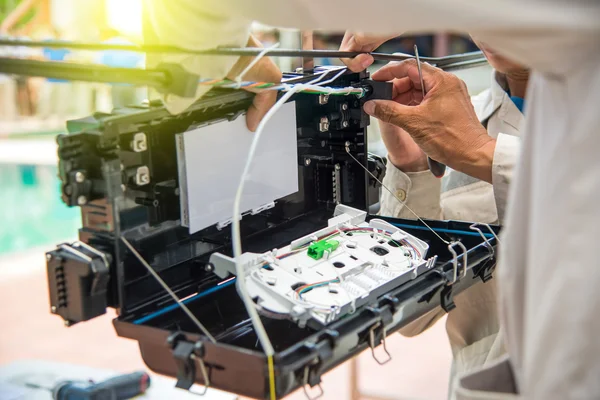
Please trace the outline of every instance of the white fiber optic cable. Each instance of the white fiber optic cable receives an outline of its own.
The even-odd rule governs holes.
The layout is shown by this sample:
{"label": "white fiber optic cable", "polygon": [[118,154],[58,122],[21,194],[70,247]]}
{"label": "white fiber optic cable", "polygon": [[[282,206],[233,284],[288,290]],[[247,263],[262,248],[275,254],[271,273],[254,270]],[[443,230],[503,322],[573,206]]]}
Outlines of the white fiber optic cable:
{"label": "white fiber optic cable", "polygon": [[[325,71],[316,79],[306,84],[300,84],[296,85],[289,91],[284,94],[266,114],[259,124],[255,133],[236,193],[233,210],[232,235],[233,255],[234,255],[237,279],[236,284],[239,293],[248,313],[259,340],[268,358],[274,356],[274,349],[258,313],[251,298],[248,293],[246,285],[246,278],[245,267],[240,261],[242,250],[240,228],[240,214],[241,200],[246,179],[249,173],[252,162],[261,136],[267,123],[280,108],[298,91],[304,89],[306,85],[314,84],[320,81],[330,71]],[[345,71],[344,67],[332,80],[335,79]]]}

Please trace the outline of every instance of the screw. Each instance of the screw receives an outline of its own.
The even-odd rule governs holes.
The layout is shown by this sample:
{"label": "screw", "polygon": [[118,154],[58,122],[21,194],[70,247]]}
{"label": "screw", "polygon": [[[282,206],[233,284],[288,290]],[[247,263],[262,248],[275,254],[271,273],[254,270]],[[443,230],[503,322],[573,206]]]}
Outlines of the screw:
{"label": "screw", "polygon": [[326,132],[329,128],[329,119],[326,117],[322,117],[320,120],[319,128],[321,132]]}
{"label": "screw", "polygon": [[55,314],[57,312],[57,308],[56,306],[52,306],[51,309],[51,313]]}
{"label": "screw", "polygon": [[148,184],[150,181],[149,168],[146,166],[142,166],[137,169],[137,170],[135,179],[138,186],[142,186]]}
{"label": "screw", "polygon": [[342,123],[342,127],[346,128],[346,126],[347,128],[349,124],[348,121],[343,121]]}
{"label": "screw", "polygon": [[342,110],[346,111],[348,109],[348,105],[347,103],[343,103],[341,109],[342,107]]}
{"label": "screw", "polygon": [[87,203],[87,199],[86,197],[82,195],[83,196],[79,196],[77,200],[78,205],[85,205]]}
{"label": "screw", "polygon": [[71,326],[71,322],[69,320],[65,320],[64,322],[64,326],[67,327]]}
{"label": "screw", "polygon": [[335,164],[335,170],[340,170],[341,168],[339,164]]}
{"label": "screw", "polygon": [[130,146],[134,152],[142,152],[147,150],[147,139],[145,133],[141,132],[135,134],[131,143]]}
{"label": "screw", "polygon": [[311,159],[308,158],[304,160],[306,161],[304,162],[306,166],[309,166],[311,163]]}
{"label": "screw", "polygon": [[51,261],[52,259],[52,255],[50,254],[46,254],[46,257],[47,261]]}
{"label": "screw", "polygon": [[208,272],[213,272],[214,270],[214,265],[210,263],[209,263],[205,265],[205,271]]}
{"label": "screw", "polygon": [[318,101],[320,105],[324,105],[328,103],[329,95],[327,94],[321,94],[319,95],[319,99]]}
{"label": "screw", "polygon": [[82,172],[78,172],[75,174],[75,178],[76,182],[80,183],[84,182],[85,178],[85,176]]}

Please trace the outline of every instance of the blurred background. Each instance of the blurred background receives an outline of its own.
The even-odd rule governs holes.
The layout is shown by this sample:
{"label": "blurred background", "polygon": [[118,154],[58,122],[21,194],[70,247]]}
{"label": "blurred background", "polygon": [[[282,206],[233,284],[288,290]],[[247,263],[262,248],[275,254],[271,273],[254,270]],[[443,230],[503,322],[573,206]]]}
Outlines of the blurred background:
{"label": "blurred background", "polygon": [[[60,318],[51,316],[48,309],[44,253],[58,243],[75,239],[80,223],[80,209],[66,207],[60,199],[55,136],[65,130],[65,120],[87,116],[97,111],[110,112],[113,108],[139,103],[148,97],[147,89],[124,85],[113,85],[64,81],[40,78],[27,78],[0,74],[0,303],[0,318],[3,328],[0,334],[0,368],[22,359],[40,359],[126,372],[144,367],[136,343],[116,337],[111,324],[112,314],[68,329],[64,327]],[[420,337],[411,339],[395,335],[387,340],[393,361],[379,367],[368,352],[345,364],[324,377],[325,398],[330,399],[440,399],[445,398],[450,365],[450,352],[444,329],[442,321]],[[141,43],[143,0],[0,0],[0,36],[30,40],[53,40],[118,43]],[[89,63],[131,68],[144,68],[144,54],[113,51],[98,52],[10,47],[0,47],[0,55],[28,59]],[[378,51],[411,53],[415,42],[422,56],[439,56],[477,50],[469,38],[448,34],[401,37],[387,43]],[[280,30],[255,23],[253,31],[266,47],[279,41],[281,48],[300,48],[300,35],[297,31]],[[459,72],[474,94],[489,85],[490,69],[483,67]],[[338,50],[343,34],[339,32],[315,32],[313,48]],[[375,123],[369,133],[371,148],[385,155]],[[301,64],[301,59],[282,58],[276,60],[284,71],[293,70]],[[316,59],[316,65],[340,64],[337,59]],[[292,398],[304,398],[304,393],[295,393]]]}

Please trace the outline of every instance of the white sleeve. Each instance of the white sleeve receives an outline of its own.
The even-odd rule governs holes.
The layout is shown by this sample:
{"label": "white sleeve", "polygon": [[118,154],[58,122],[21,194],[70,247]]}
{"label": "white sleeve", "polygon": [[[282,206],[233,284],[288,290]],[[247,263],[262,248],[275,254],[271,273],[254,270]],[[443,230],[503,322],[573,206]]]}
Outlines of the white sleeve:
{"label": "white sleeve", "polygon": [[[244,46],[247,40],[251,21],[256,20],[270,25],[307,29],[350,30],[376,33],[450,31],[470,32],[511,58],[544,73],[564,74],[596,53],[600,28],[600,2],[577,0],[546,1],[542,0],[488,0],[484,2],[476,0],[372,0],[366,8],[362,0],[330,0],[322,2],[311,0],[149,0],[145,2],[150,20],[159,42],[191,49],[205,49],[220,46]],[[184,68],[205,78],[223,78],[236,61],[236,57],[175,55],[163,55],[159,60],[180,63]],[[173,112],[181,112],[207,90],[203,88],[198,90],[194,99],[184,99],[171,96],[167,99],[167,108]],[[355,17],[360,11],[360,18]]]}
{"label": "white sleeve", "polygon": [[[426,171],[414,173],[404,173],[388,161],[383,184],[393,192],[393,194],[382,188],[380,215],[410,219],[417,219],[410,209],[422,218],[435,219],[441,219],[442,215],[440,203],[441,180],[432,175],[430,171]],[[399,202],[396,196],[404,203]],[[408,208],[404,206],[405,203]]]}
{"label": "white sleeve", "polygon": [[496,146],[494,152],[492,167],[492,182],[498,215],[499,221],[503,221],[505,213],[508,196],[508,191],[519,154],[521,139],[516,136],[499,133],[496,142]]}
{"label": "white sleeve", "polygon": [[[155,10],[154,14],[161,41],[175,43],[183,47],[204,48],[227,44],[243,45],[242,37],[247,33],[249,21],[256,20],[268,25],[307,29],[348,30],[381,33],[458,31],[472,33],[506,55],[541,72],[563,74],[595,54],[600,30],[600,2],[585,0],[486,0],[371,0],[367,7],[362,0],[332,0],[317,2],[313,0],[149,0],[148,5]],[[199,68],[205,68],[199,64],[194,64]]]}
{"label": "white sleeve", "polygon": [[[232,13],[226,16],[221,16],[217,7],[214,14],[208,6],[214,1],[206,0],[148,0],[143,3],[147,8],[146,14],[153,36],[152,44],[173,45],[187,49],[198,50],[208,49],[220,46],[227,47],[244,47],[248,41],[250,22],[239,14]],[[210,78],[215,79],[220,79],[226,76],[239,57],[212,56],[183,54],[164,54],[159,56],[148,57],[147,68],[152,68],[161,63],[172,63],[181,65],[185,70],[198,75],[202,79]],[[170,94],[165,95],[163,100],[167,109],[172,113],[178,113],[183,111],[211,88],[199,86],[194,98],[184,98]],[[146,42],[148,42],[148,35],[144,35]]]}

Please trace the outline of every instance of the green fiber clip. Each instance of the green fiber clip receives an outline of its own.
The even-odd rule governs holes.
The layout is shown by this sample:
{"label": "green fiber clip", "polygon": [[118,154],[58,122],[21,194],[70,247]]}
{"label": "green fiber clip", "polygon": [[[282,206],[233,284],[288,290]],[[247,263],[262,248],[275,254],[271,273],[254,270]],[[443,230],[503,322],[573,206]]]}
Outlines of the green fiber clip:
{"label": "green fiber clip", "polygon": [[339,245],[339,242],[334,240],[327,241],[319,241],[314,243],[309,246],[307,253],[308,256],[316,260],[321,259],[325,252],[331,253],[337,249]]}

